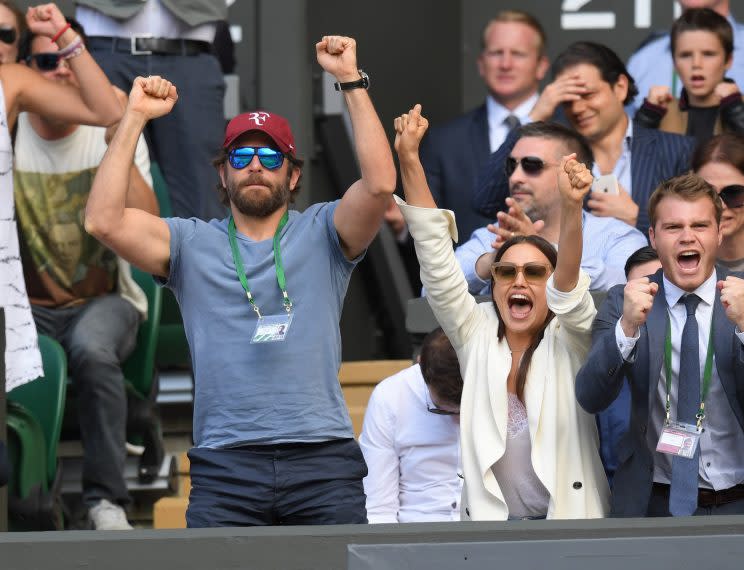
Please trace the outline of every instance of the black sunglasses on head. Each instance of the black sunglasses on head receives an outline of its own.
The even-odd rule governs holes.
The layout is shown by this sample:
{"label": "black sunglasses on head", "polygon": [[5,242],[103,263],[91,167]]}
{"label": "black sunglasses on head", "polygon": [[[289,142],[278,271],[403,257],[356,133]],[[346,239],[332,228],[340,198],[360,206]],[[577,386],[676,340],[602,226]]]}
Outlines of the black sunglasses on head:
{"label": "black sunglasses on head", "polygon": [[744,185],[738,185],[729,185],[722,188],[719,193],[721,199],[727,207],[732,209],[744,207]]}
{"label": "black sunglasses on head", "polygon": [[515,171],[518,164],[521,164],[523,171],[528,175],[538,175],[548,166],[556,165],[552,163],[548,163],[537,157],[532,156],[528,156],[518,159],[510,156],[505,159],[505,173],[508,179]]}
{"label": "black sunglasses on head", "polygon": [[57,69],[61,57],[58,52],[48,52],[46,53],[40,53],[29,55],[26,60],[29,64],[33,61],[39,71],[53,71]]}
{"label": "black sunglasses on head", "polygon": [[12,44],[16,41],[17,33],[15,29],[11,27],[0,27],[0,41],[6,44]]}

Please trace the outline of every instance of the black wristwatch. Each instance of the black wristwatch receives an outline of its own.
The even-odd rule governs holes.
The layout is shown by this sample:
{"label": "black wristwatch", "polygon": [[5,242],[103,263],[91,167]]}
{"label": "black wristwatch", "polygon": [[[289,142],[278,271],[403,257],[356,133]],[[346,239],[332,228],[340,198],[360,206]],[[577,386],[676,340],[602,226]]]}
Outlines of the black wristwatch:
{"label": "black wristwatch", "polygon": [[370,84],[370,80],[368,75],[361,68],[358,71],[361,77],[359,80],[348,82],[341,83],[335,82],[334,86],[337,91],[343,91],[355,89],[359,88],[368,89]]}

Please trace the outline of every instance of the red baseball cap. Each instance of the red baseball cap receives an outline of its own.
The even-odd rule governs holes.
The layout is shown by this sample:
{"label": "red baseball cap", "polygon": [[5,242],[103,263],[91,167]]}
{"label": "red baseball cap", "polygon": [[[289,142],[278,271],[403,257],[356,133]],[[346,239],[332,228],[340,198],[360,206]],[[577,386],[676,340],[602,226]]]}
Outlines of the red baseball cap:
{"label": "red baseball cap", "polygon": [[289,123],[283,116],[259,110],[243,113],[233,118],[226,128],[223,148],[227,148],[239,137],[245,133],[252,131],[263,132],[273,139],[280,151],[287,153],[296,154],[294,139]]}

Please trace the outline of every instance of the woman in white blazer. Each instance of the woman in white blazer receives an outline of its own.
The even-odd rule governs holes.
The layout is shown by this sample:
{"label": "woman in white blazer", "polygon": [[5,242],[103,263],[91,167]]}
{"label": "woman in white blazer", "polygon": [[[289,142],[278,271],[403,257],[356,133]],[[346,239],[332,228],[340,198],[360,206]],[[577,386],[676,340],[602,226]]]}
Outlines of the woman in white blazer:
{"label": "woman in white blazer", "polygon": [[591,342],[591,325],[596,311],[588,289],[589,277],[580,270],[582,247],[582,200],[592,184],[591,173],[571,155],[563,157],[557,173],[561,201],[560,256],[548,242],[538,236],[517,236],[506,241],[497,253],[492,267],[493,303],[477,304],[468,291],[467,284],[453,253],[451,239],[458,239],[453,212],[435,207],[417,151],[428,124],[418,106],[395,120],[396,136],[395,147],[399,157],[406,202],[397,200],[413,237],[421,269],[421,278],[434,313],[458,353],[464,384],[461,405],[461,442],[464,483],[461,511],[462,520],[501,520],[521,518],[597,518],[607,514],[609,489],[598,454],[598,439],[594,418],[579,408],[574,395],[574,378],[585,358]]}

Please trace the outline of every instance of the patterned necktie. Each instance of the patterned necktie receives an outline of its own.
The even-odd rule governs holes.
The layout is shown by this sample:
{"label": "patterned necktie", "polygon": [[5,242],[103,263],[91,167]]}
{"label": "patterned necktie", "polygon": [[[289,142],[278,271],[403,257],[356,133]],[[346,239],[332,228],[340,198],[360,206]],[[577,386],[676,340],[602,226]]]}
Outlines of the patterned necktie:
{"label": "patterned necktie", "polygon": [[[682,335],[680,350],[680,360],[678,378],[677,411],[677,421],[695,425],[700,402],[700,370],[698,324],[694,313],[701,299],[696,294],[688,294],[679,300],[685,304],[687,316]],[[699,462],[700,458],[700,447],[698,444],[694,457],[689,459],[677,456],[672,457],[672,473],[669,506],[670,513],[674,516],[688,516],[693,514],[697,508]]]}
{"label": "patterned necktie", "polygon": [[521,125],[520,120],[514,115],[511,114],[504,119],[504,124],[508,127],[509,131],[511,131]]}

